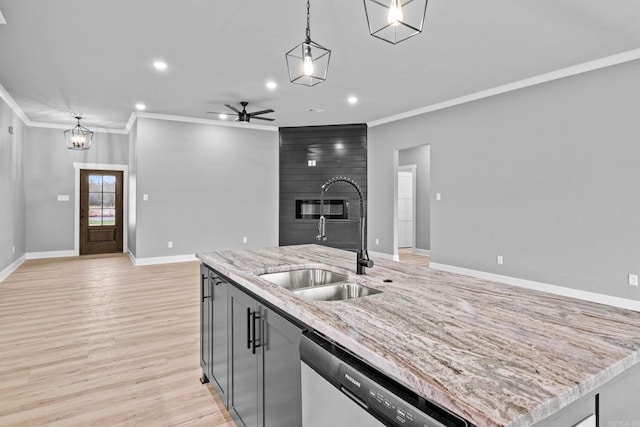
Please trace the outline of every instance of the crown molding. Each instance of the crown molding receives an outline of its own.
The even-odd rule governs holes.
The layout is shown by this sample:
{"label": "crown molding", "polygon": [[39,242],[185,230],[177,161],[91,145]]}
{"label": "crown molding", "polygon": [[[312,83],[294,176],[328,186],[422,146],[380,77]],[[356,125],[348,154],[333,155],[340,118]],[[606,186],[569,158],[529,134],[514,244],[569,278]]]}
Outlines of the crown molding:
{"label": "crown molding", "polygon": [[225,122],[217,120],[196,118],[183,116],[153,113],[139,112],[133,114],[136,114],[137,118],[147,118],[161,120],[210,125],[218,126],[231,127],[252,130],[261,130],[278,132],[279,128],[277,126],[259,125],[253,124],[251,123],[245,124],[233,122]]}
{"label": "crown molding", "polygon": [[594,60],[564,68],[532,77],[463,96],[427,106],[390,116],[367,123],[368,127],[372,127],[432,112],[471,102],[482,99],[506,93],[532,86],[612,66],[640,59],[640,48]]}
{"label": "crown molding", "polygon": [[137,116],[136,112],[132,112],[126,125],[124,129],[124,131],[128,134],[131,130],[134,124],[137,119]]}
{"label": "crown molding", "polygon": [[27,125],[29,124],[29,120],[24,112],[15,101],[12,97],[0,83],[0,96],[4,101],[23,122]]}

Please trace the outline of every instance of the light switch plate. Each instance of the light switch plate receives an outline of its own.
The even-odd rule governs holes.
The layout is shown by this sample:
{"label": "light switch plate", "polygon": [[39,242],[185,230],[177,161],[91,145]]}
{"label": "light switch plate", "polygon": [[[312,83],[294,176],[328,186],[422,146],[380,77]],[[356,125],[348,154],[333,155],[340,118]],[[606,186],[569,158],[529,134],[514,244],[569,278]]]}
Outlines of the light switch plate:
{"label": "light switch plate", "polygon": [[436,200],[439,201],[441,200],[441,193],[436,193]]}
{"label": "light switch plate", "polygon": [[628,281],[629,285],[636,286],[638,286],[638,275],[636,274],[629,274],[628,279]]}
{"label": "light switch plate", "polygon": [[148,201],[149,197],[148,194],[143,194],[143,201]]}
{"label": "light switch plate", "polygon": [[68,201],[70,200],[70,196],[68,195],[57,195],[57,200],[60,201]]}

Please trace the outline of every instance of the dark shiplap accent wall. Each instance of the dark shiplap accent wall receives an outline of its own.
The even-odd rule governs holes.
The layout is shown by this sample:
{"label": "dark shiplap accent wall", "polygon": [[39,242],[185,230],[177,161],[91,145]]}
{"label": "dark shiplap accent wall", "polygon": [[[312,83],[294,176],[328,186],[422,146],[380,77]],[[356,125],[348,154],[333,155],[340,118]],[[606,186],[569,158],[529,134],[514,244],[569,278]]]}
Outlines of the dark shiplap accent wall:
{"label": "dark shiplap accent wall", "polygon": [[[319,199],[322,184],[332,177],[343,176],[351,178],[357,182],[362,190],[366,201],[367,189],[367,124],[280,128],[280,194],[279,217],[279,245],[289,245],[309,243],[321,243],[316,241],[318,220],[295,220],[295,199]],[[358,231],[359,199],[357,193],[350,184],[338,183],[331,187],[325,194],[325,199],[349,199],[349,220],[328,220],[326,228],[328,240],[322,244],[342,249],[355,250],[358,244]],[[308,160],[316,160],[316,167],[308,167]]]}

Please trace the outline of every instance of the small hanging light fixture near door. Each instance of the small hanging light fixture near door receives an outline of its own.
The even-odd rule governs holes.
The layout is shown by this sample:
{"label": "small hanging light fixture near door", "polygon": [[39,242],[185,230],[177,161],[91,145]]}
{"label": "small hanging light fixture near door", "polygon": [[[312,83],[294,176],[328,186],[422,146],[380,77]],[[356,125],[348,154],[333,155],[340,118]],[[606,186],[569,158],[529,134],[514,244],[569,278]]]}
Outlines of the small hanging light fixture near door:
{"label": "small hanging light fixture near door", "polygon": [[76,116],[78,123],[74,128],[64,131],[66,143],[68,149],[79,150],[88,150],[91,146],[93,135],[94,133],[85,127],[80,124],[81,116]]}
{"label": "small hanging light fixture near door", "polygon": [[311,40],[310,29],[310,5],[309,0],[307,0],[307,13],[306,36],[304,41],[285,54],[290,82],[298,84],[305,85],[310,87],[325,81],[327,74],[331,52],[331,50],[327,49]]}
{"label": "small hanging light fixture near door", "polygon": [[423,28],[428,0],[363,0],[369,30],[371,35],[392,44],[396,44],[421,33]]}

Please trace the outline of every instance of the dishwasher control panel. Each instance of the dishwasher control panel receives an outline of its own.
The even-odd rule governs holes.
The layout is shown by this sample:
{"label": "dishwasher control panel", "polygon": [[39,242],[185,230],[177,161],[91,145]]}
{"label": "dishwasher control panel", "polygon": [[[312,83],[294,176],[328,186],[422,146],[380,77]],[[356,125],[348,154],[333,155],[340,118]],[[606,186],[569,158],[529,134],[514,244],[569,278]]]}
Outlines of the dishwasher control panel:
{"label": "dishwasher control panel", "polygon": [[[362,406],[394,423],[393,425],[398,425],[410,427],[447,427],[453,425],[467,425],[464,421],[459,419],[452,414],[439,414],[442,418],[446,417],[445,424],[408,403],[352,367],[342,362],[339,369],[341,381],[341,390]],[[450,423],[452,417],[455,417],[456,424]]]}

